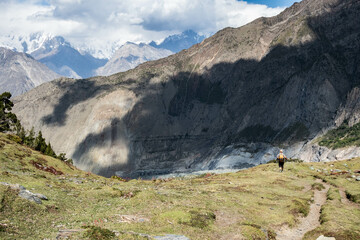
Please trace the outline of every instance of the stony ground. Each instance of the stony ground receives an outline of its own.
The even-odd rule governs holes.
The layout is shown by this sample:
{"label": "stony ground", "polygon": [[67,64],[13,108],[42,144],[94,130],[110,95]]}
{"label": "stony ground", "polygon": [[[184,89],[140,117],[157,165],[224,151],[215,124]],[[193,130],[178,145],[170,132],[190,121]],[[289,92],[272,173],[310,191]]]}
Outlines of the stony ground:
{"label": "stony ground", "polygon": [[267,164],[233,173],[219,174],[210,173],[197,176],[167,179],[122,181],[121,179],[109,179],[79,170],[56,159],[50,158],[10,140],[6,135],[0,134],[0,239],[176,239],[181,240],[192,239],[316,239],[322,235],[339,239],[360,239],[360,231],[358,227],[360,223],[360,181],[355,180],[360,177],[360,159],[327,163],[285,163],[285,172],[279,172],[275,163]]}

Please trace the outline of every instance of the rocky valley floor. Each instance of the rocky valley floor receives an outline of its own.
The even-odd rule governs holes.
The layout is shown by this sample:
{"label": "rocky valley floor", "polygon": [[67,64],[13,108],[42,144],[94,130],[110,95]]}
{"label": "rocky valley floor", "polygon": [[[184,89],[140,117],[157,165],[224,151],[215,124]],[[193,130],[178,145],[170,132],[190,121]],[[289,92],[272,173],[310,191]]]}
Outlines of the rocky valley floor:
{"label": "rocky valley floor", "polygon": [[176,239],[180,240],[195,239],[316,239],[322,235],[339,239],[360,239],[360,180],[360,158],[351,160],[326,163],[285,163],[285,172],[279,172],[277,165],[273,163],[261,165],[234,173],[216,174],[211,173],[180,178],[145,180],[140,179],[127,181],[122,179],[106,178],[82,171],[57,159],[45,156],[13,141],[6,134],[0,134],[0,239]]}

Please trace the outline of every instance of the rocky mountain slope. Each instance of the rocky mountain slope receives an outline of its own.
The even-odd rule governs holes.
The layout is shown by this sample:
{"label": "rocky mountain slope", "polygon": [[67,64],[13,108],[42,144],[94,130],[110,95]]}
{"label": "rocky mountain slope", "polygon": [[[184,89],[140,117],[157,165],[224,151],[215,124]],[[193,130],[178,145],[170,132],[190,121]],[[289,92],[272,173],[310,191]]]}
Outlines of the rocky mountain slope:
{"label": "rocky mountain slope", "polygon": [[161,43],[157,44],[156,42],[152,41],[149,45],[154,47],[156,48],[167,49],[171,51],[176,53],[181,51],[182,50],[187,49],[196,44],[199,43],[205,39],[205,36],[200,35],[192,30],[188,30],[178,34],[172,35],[164,39]]}
{"label": "rocky mountain slope", "polygon": [[179,178],[129,181],[119,178],[106,178],[82,171],[71,165],[40,153],[13,141],[16,137],[0,133],[0,239],[6,240],[21,239],[138,239],[176,240],[201,239],[218,240],[245,239],[295,239],[313,240],[322,235],[339,239],[357,240],[360,236],[360,188],[358,187],[360,178],[360,159],[331,163],[285,163],[285,172],[279,172],[276,164],[272,163],[237,172],[224,174],[205,173],[201,175]]}
{"label": "rocky mountain slope", "polygon": [[137,44],[129,42],[119,48],[114,54],[111,58],[104,66],[97,69],[96,71],[96,75],[107,76],[114,74],[114,73],[123,72],[133,68],[144,62],[148,61],[155,60],[166,57],[174,53],[170,51],[165,49],[158,49],[153,47],[146,44]]}
{"label": "rocky mountain slope", "polygon": [[59,75],[49,69],[44,65],[40,63],[27,54],[14,52],[9,49],[0,47],[0,93],[7,91],[11,92],[13,96],[19,95],[43,83],[48,82],[55,79],[61,77]]}
{"label": "rocky mountain slope", "polygon": [[323,159],[322,152],[312,140],[337,123],[339,111],[350,101],[351,92],[358,86],[360,77],[359,57],[360,11],[360,2],[355,0],[305,0],[295,4],[277,16],[269,18],[260,18],[240,28],[227,28],[189,49],[163,59],[145,63],[132,70],[107,77],[101,77],[84,80],[63,79],[43,85],[14,100],[15,104],[14,110],[25,126],[42,130],[45,137],[49,139],[57,152],[66,152],[80,168],[108,176],[115,174],[134,177],[141,175],[204,169],[245,167],[265,162],[274,157],[279,147],[285,148],[286,155],[310,161]]}

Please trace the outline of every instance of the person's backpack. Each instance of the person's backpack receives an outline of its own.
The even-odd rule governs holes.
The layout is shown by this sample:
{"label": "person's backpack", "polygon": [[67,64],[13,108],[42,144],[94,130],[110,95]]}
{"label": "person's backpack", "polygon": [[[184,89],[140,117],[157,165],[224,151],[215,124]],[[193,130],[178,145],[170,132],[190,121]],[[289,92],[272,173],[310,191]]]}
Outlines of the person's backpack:
{"label": "person's backpack", "polygon": [[279,163],[280,162],[284,162],[285,161],[285,157],[283,153],[280,153],[278,156]]}

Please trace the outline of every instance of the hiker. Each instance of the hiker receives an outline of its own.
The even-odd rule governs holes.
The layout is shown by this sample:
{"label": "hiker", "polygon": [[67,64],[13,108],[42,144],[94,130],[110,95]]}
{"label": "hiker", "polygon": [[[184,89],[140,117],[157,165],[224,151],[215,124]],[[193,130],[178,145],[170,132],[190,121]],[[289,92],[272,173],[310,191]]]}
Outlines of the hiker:
{"label": "hiker", "polygon": [[277,156],[277,160],[279,163],[279,168],[280,172],[283,172],[285,160],[287,160],[287,158],[283,152],[283,150],[281,149],[279,154]]}

